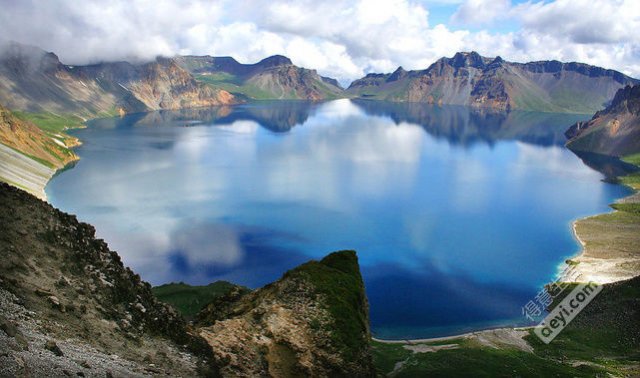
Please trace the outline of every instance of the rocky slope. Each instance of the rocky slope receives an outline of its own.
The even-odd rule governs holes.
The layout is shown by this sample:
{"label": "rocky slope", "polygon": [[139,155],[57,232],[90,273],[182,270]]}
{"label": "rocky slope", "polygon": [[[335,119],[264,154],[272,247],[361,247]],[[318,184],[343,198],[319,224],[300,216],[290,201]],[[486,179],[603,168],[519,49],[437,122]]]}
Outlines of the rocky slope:
{"label": "rocky slope", "polygon": [[524,64],[508,62],[499,57],[493,58],[482,57],[475,52],[455,54],[452,58],[441,58],[425,70],[407,71],[400,67],[392,74],[369,74],[364,78],[354,81],[345,92],[350,96],[382,100],[409,102],[423,102],[437,104],[467,105],[477,107],[485,107],[503,110],[517,109],[536,111],[589,113],[600,109],[613,95],[621,87],[639,82],[616,71],[577,63],[563,63],[556,61],[533,62]]}
{"label": "rocky slope", "polygon": [[0,104],[0,162],[0,181],[4,181],[25,189],[40,198],[44,198],[43,187],[56,170],[77,159],[77,157],[70,148],[77,144],[77,140],[64,135],[45,132],[30,122],[21,120]]}
{"label": "rocky slope", "polygon": [[49,135],[31,122],[21,120],[10,111],[0,104],[0,143],[10,147],[38,160],[54,168],[60,168],[73,161],[77,160],[77,156],[70,150],[71,145],[61,136],[58,138]]}
{"label": "rocky slope", "polygon": [[567,145],[571,150],[596,153],[605,155],[622,156],[640,152],[640,85],[627,86],[616,93],[610,105],[603,110],[599,111],[588,121],[576,123],[567,130],[566,135],[569,140]]}
{"label": "rocky slope", "polygon": [[[220,293],[206,293],[207,287],[201,287],[195,295],[200,299],[212,294],[217,298],[199,314],[197,325],[189,325],[172,307],[157,301],[149,284],[123,265],[117,253],[109,250],[105,242],[95,238],[94,228],[16,188],[0,182],[0,203],[4,204],[0,217],[0,322],[0,376],[59,376],[73,374],[93,376],[127,376],[160,375],[189,377],[199,375],[246,376],[371,376],[373,371],[370,352],[368,305],[355,253],[351,251],[336,252],[319,261],[312,261],[286,273],[281,279],[254,292],[229,284]],[[194,303],[180,300],[190,309]]]}
{"label": "rocky slope", "polygon": [[122,264],[117,254],[109,250],[104,241],[95,238],[95,231],[92,226],[77,221],[75,217],[61,212],[18,189],[0,183],[0,203],[4,204],[0,216],[0,249],[2,256],[0,260],[0,327],[5,331],[0,333],[0,376],[61,376],[68,373],[103,376],[108,372],[118,375],[157,375],[192,376],[199,373],[197,362],[206,360],[209,350],[200,338],[189,335],[185,322],[172,308],[156,300],[149,285]]}
{"label": "rocky slope", "polygon": [[242,64],[230,57],[192,56],[184,56],[175,58],[177,63],[195,75],[201,80],[222,87],[235,94],[255,99],[291,99],[320,100],[341,97],[343,90],[335,79],[320,76],[316,71],[295,66],[289,59],[283,56],[276,55],[264,59],[256,64]]}
{"label": "rocky slope", "polygon": [[0,47],[0,102],[9,108],[35,112],[74,113],[86,117],[153,110],[217,105],[233,103],[235,99],[229,93],[197,82],[190,73],[178,66],[173,60],[160,58],[153,62],[141,64],[134,64],[126,62],[104,63],[87,66],[71,66],[62,64],[55,54],[46,52],[38,48],[13,42]]}
{"label": "rocky slope", "polygon": [[369,343],[370,338],[367,300],[355,253],[351,250],[331,254],[320,261],[312,261],[286,273],[281,279],[258,290],[245,294],[237,290],[213,302],[199,314],[200,334],[213,347],[214,359],[224,375],[235,376],[270,376],[282,377],[305,376],[374,376]]}

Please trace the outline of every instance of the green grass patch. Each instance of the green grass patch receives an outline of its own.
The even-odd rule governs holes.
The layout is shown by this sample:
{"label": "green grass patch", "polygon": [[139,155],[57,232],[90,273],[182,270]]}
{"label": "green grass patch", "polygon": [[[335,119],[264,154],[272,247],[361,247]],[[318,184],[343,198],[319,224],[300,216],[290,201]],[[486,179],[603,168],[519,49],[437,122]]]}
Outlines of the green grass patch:
{"label": "green grass patch", "polygon": [[613,209],[620,211],[622,211],[633,214],[640,215],[640,203],[615,203],[610,205]]}
{"label": "green grass patch", "polygon": [[241,79],[233,75],[226,73],[214,73],[216,74],[199,75],[195,75],[196,80],[212,86],[217,89],[223,89],[237,96],[257,100],[263,100],[274,99],[278,98],[274,94],[249,84],[245,84]]}
{"label": "green grass patch", "polygon": [[357,353],[363,350],[370,341],[364,332],[368,327],[367,316],[365,312],[366,300],[364,285],[362,281],[355,251],[342,251],[332,253],[320,261],[313,261],[306,263],[291,271],[285,273],[284,278],[300,278],[308,281],[314,286],[316,295],[325,299],[326,308],[332,316],[333,323],[327,331],[331,336],[334,343],[347,361],[358,357]]}
{"label": "green grass patch", "polygon": [[59,115],[51,113],[32,113],[20,111],[13,111],[13,114],[18,118],[24,121],[30,121],[43,130],[50,133],[61,133],[68,129],[83,127],[84,120],[78,116],[69,114]]}
{"label": "green grass patch", "polygon": [[183,315],[188,318],[192,318],[203,308],[213,300],[224,295],[237,286],[231,283],[224,281],[217,281],[205,286],[194,286],[183,283],[171,283],[154,287],[151,289],[155,296],[161,301],[171,305]]}
{"label": "green grass patch", "polygon": [[628,155],[620,159],[628,163],[638,166],[640,166],[640,153],[638,153],[636,154]]}
{"label": "green grass patch", "polygon": [[605,369],[589,366],[574,367],[560,362],[543,358],[535,354],[511,349],[473,348],[464,347],[459,349],[422,353],[414,353],[397,344],[391,344],[373,343],[373,357],[375,366],[379,375],[386,375],[394,371],[393,376],[402,377],[415,377],[419,376],[432,377],[532,377],[549,376],[590,377],[605,374]]}

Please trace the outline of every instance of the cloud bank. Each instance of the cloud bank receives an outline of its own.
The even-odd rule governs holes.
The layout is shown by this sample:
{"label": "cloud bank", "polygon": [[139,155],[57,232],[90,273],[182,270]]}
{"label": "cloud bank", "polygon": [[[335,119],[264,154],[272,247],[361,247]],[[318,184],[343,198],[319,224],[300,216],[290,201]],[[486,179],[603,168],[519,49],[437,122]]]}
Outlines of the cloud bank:
{"label": "cloud bank", "polygon": [[[509,0],[469,0],[451,6],[450,21],[431,25],[430,6],[441,6],[449,1],[371,0],[284,1],[226,0],[214,2],[206,0],[114,0],[110,1],[84,0],[18,1],[0,0],[0,35],[4,38],[38,46],[57,53],[67,65],[119,60],[149,60],[158,55],[192,54],[203,55],[229,55],[249,64],[272,54],[282,54],[291,58],[295,64],[316,69],[322,74],[347,82],[370,72],[390,72],[400,65],[408,69],[422,69],[443,56],[452,56],[455,52],[475,50],[486,56],[500,55],[507,60],[522,61],[554,59],[565,61],[578,61],[615,69],[636,77],[640,76],[640,17],[640,0],[574,0],[532,1],[516,4]],[[513,26],[507,30],[498,26],[506,23]]]}

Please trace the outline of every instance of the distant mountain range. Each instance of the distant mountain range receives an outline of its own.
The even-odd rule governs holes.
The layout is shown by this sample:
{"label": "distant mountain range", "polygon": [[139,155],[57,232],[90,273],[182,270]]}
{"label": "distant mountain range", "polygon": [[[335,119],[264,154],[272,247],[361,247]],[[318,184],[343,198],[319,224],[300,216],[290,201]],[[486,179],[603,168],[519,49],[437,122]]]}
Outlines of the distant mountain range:
{"label": "distant mountain range", "polygon": [[233,96],[227,92],[196,81],[191,74],[179,66],[173,59],[159,58],[152,62],[141,64],[134,64],[126,62],[103,63],[85,66],[72,66],[62,64],[56,55],[38,48],[15,43],[11,43],[0,49],[0,102],[8,108],[36,112],[72,113],[87,118],[102,115],[112,115],[153,110],[229,104],[235,101]]}
{"label": "distant mountain range", "polygon": [[[638,135],[637,87],[619,90],[640,82],[619,72],[579,63],[563,63],[556,61],[517,63],[481,56],[475,52],[455,54],[452,58],[441,58],[425,70],[406,71],[401,66],[394,73],[369,75],[354,81],[345,91],[336,80],[319,75],[316,71],[296,66],[287,57],[276,55],[252,64],[243,64],[230,57],[193,56],[161,57],[146,63],[114,62],[77,66],[63,64],[55,54],[35,47],[12,42],[0,46],[0,107],[0,140],[4,165],[0,171],[0,178],[26,188],[42,197],[41,188],[55,170],[77,158],[70,149],[79,141],[64,133],[67,128],[79,126],[87,119],[166,109],[172,110],[234,104],[254,100],[323,100],[339,98],[388,101],[384,103],[371,101],[360,102],[359,106],[374,113],[384,108],[405,117],[409,115],[436,135],[446,135],[448,123],[433,124],[437,113],[446,118],[447,111],[428,112],[420,106],[425,103],[440,105],[464,105],[484,110],[499,111],[521,110],[542,112],[593,113],[612,104],[589,122],[575,125],[569,133],[571,149],[615,155],[637,152],[640,143]],[[474,122],[466,122],[464,141],[510,134],[502,127],[497,130],[484,130]],[[273,131],[286,131],[306,118],[306,113],[279,106],[276,111],[292,115],[285,123],[264,123]],[[242,117],[267,121],[270,116],[248,108],[244,113],[220,111],[216,118]],[[486,117],[501,118],[500,125],[510,125],[522,115],[507,117],[481,113],[470,113],[473,121]],[[556,137],[531,131],[528,135],[539,142],[559,143]],[[397,110],[389,101],[412,103]]]}
{"label": "distant mountain range", "polygon": [[73,66],[62,64],[56,55],[32,46],[11,43],[0,48],[0,103],[10,109],[37,112],[71,113],[85,118],[162,109],[175,109],[230,104],[250,100],[283,99],[322,100],[338,98],[357,98],[403,102],[462,105],[503,110],[514,109],[549,112],[592,113],[605,107],[618,89],[640,82],[619,72],[579,63],[563,63],[556,61],[513,63],[499,58],[485,58],[476,53],[457,53],[451,58],[441,58],[425,70],[406,71],[400,66],[395,72],[386,74],[370,74],[353,82],[345,91],[335,79],[320,76],[316,71],[296,66],[286,56],[274,55],[254,64],[243,64],[230,57],[184,56],[157,59],[148,63],[113,62],[82,66]]}
{"label": "distant mountain range", "polygon": [[425,70],[407,71],[400,67],[394,72],[387,74],[377,74],[373,73],[353,82],[346,91],[349,96],[387,101],[463,105],[507,110],[516,109],[534,111],[555,112],[591,113],[603,108],[618,90],[627,85],[639,83],[639,81],[614,70],[610,70],[579,63],[562,63],[558,61],[546,61],[526,63],[518,63],[508,62],[499,57],[493,58],[482,57],[476,52],[454,54],[453,58],[441,58]]}
{"label": "distant mountain range", "polygon": [[189,71],[202,81],[227,90],[233,93],[245,96],[250,99],[294,99],[319,100],[343,97],[343,89],[339,84],[337,80],[321,76],[316,71],[295,66],[289,58],[279,55],[274,55],[254,64],[242,64],[230,57],[192,56],[182,56],[174,59],[182,67]]}
{"label": "distant mountain range", "polygon": [[588,121],[575,123],[565,134],[569,140],[567,146],[571,149],[577,151],[584,151],[607,155],[622,156],[640,153],[640,85],[626,87],[618,91],[608,107],[598,112]]}

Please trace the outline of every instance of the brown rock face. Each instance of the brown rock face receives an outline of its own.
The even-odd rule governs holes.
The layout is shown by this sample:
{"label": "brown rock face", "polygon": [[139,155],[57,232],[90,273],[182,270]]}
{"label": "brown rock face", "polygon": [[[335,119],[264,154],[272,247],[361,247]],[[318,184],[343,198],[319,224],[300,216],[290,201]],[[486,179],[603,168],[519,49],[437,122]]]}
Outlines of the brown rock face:
{"label": "brown rock face", "polygon": [[313,261],[288,272],[279,280],[256,291],[241,297],[228,298],[222,303],[212,303],[199,316],[200,328],[199,333],[211,345],[215,361],[223,376],[263,376],[286,377],[308,376],[316,377],[351,376],[359,377],[374,376],[369,347],[368,306],[355,255],[351,250],[333,253],[321,261]]}
{"label": "brown rock face", "polygon": [[640,152],[640,85],[626,87],[618,91],[608,107],[598,112],[588,121],[576,123],[567,130],[565,134],[569,140],[566,145],[574,151],[591,152],[605,155],[622,156]]}

